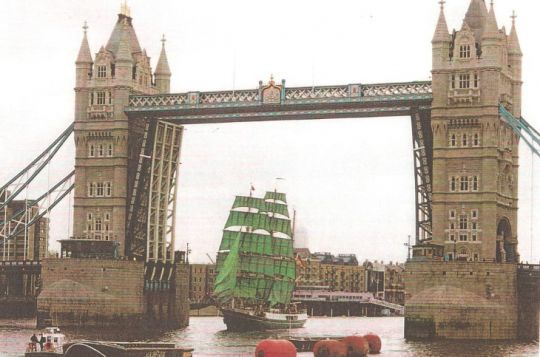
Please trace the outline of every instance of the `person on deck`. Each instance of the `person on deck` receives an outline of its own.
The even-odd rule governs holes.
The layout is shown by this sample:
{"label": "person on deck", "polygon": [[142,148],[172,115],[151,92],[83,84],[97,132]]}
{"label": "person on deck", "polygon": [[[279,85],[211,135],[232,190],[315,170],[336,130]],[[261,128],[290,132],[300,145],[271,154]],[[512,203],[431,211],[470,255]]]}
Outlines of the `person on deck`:
{"label": "person on deck", "polygon": [[31,351],[37,351],[37,348],[36,348],[38,341],[37,337],[34,333],[31,337]]}
{"label": "person on deck", "polygon": [[43,351],[44,345],[45,341],[46,343],[46,338],[44,337],[42,333],[40,333],[40,337],[38,342],[39,342],[40,347],[40,351]]}

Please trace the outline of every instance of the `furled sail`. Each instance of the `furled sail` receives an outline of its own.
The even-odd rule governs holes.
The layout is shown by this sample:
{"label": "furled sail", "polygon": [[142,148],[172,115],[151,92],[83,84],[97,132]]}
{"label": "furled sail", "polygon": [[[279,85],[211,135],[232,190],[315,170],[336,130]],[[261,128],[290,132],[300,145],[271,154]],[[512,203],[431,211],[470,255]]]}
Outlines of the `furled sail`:
{"label": "furled sail", "polygon": [[296,276],[293,248],[292,234],[285,194],[276,192],[267,192],[264,199],[254,197],[236,196],[232,209],[225,225],[218,255],[216,269],[218,274],[216,280],[214,294],[220,302],[229,301],[232,297],[241,298],[246,302],[255,304],[267,303],[273,306],[290,302]]}

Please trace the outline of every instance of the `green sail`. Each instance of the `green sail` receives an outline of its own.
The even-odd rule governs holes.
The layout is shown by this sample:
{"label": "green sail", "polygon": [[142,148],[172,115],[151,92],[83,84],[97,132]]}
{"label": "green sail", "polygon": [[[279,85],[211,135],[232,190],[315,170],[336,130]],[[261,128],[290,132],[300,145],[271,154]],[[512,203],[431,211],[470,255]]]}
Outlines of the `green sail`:
{"label": "green sail", "polygon": [[271,217],[266,214],[246,212],[231,211],[225,226],[225,228],[236,227],[249,227],[253,230],[264,230],[268,232],[277,232],[285,234],[290,237],[292,234],[290,220],[273,217]]}
{"label": "green sail", "polygon": [[236,289],[238,268],[239,263],[238,252],[241,234],[239,232],[232,246],[228,255],[223,263],[215,281],[214,290],[214,296],[221,302],[228,301],[234,294],[234,290]]}
{"label": "green sail", "polygon": [[[243,232],[239,249],[240,252],[250,252],[265,255],[272,255],[289,257],[293,257],[293,248],[290,239],[278,238],[256,233]],[[225,230],[223,233],[223,238],[219,250],[221,251],[230,250],[232,245],[238,234],[238,232]]]}
{"label": "green sail", "polygon": [[286,217],[289,217],[288,209],[286,204],[265,201],[265,200],[260,198],[254,197],[240,196],[236,196],[235,200],[233,204],[233,209],[242,207],[243,208],[252,208],[257,209],[259,213],[268,212],[277,213]]}
{"label": "green sail", "polygon": [[280,201],[284,203],[286,203],[286,195],[283,193],[278,192],[274,192],[268,191],[270,192],[266,192],[264,199],[267,200],[275,200]]}
{"label": "green sail", "polygon": [[[247,302],[256,304],[267,303],[271,306],[286,304],[290,302],[296,276],[296,268],[293,256],[293,242],[291,238],[292,233],[290,220],[274,217],[272,213],[278,213],[288,218],[288,205],[276,202],[269,202],[265,200],[274,200],[286,202],[286,194],[275,192],[267,192],[264,199],[253,197],[237,196],[224,229],[217,259],[217,265],[216,269],[218,273],[214,294],[219,301],[227,301],[234,297],[243,299]],[[275,237],[269,233],[283,233],[287,237]],[[240,208],[248,208],[247,212],[233,211]],[[256,230],[265,230],[268,234],[252,232]],[[240,227],[240,232],[231,230]],[[250,212],[254,208],[258,212]]]}

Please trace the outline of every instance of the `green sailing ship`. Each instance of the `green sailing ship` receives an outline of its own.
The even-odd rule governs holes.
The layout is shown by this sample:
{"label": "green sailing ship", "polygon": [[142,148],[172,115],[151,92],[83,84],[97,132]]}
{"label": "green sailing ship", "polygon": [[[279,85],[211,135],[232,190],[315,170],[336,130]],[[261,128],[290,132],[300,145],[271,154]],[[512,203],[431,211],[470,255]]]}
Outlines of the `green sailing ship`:
{"label": "green sailing ship", "polygon": [[228,330],[238,331],[299,328],[304,326],[308,315],[295,304],[290,304],[296,277],[296,264],[293,252],[293,236],[285,194],[278,192],[266,192],[264,198],[252,197],[250,190],[250,195],[236,197],[223,231],[223,236],[217,258],[217,276],[215,281],[214,296],[222,313]]}

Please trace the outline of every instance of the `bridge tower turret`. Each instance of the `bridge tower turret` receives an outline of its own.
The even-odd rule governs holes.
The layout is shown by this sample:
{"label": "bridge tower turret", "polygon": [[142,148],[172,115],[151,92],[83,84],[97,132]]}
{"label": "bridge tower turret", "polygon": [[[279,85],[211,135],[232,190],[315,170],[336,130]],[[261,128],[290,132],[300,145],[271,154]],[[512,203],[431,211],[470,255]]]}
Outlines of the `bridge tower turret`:
{"label": "bridge tower turret", "polygon": [[170,83],[171,73],[168,62],[165,47],[165,37],[163,34],[162,41],[162,47],[155,73],[155,83],[157,90],[161,93],[170,93]]}
{"label": "bridge tower turret", "polygon": [[521,109],[521,52],[514,22],[510,35],[498,27],[493,2],[488,12],[484,0],[472,0],[460,30],[454,30],[451,37],[448,33],[441,2],[441,12],[433,40],[433,102],[432,113],[433,147],[433,242],[444,246],[445,259],[453,260],[514,262],[519,260],[517,249],[517,214],[518,138],[499,115],[499,105],[503,105],[515,116],[519,117]]}
{"label": "bridge tower turret", "polygon": [[159,92],[153,82],[150,59],[140,45],[127,6],[123,5],[115,26],[106,45],[101,47],[93,61],[86,36],[86,28],[80,51],[76,63],[77,73],[74,135],[76,147],[74,210],[73,238],[116,241],[119,245],[118,254],[122,257],[125,253],[127,208],[129,195],[134,185],[135,173],[143,139],[145,124],[142,120],[130,122],[124,112],[131,94],[155,94]]}

